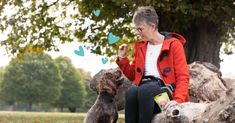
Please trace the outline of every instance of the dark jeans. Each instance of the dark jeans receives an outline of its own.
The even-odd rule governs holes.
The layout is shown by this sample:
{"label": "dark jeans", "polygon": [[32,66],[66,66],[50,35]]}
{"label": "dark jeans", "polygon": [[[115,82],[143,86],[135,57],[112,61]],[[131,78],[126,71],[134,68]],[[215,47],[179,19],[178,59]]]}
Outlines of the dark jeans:
{"label": "dark jeans", "polygon": [[125,114],[125,123],[151,123],[152,117],[153,119],[154,114],[161,112],[160,108],[157,105],[154,100],[154,96],[158,94],[163,92],[166,89],[162,90],[161,91],[161,86],[158,82],[154,81],[149,81],[151,82],[147,82],[138,87],[134,85],[126,92]]}

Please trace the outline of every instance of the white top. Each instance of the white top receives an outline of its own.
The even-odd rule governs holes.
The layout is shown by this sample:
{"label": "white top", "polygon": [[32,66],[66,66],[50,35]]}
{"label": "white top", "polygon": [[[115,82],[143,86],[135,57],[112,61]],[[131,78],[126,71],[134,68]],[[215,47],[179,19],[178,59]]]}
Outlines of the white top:
{"label": "white top", "polygon": [[157,45],[152,45],[149,43],[148,42],[146,54],[145,65],[144,75],[147,76],[149,76],[160,77],[157,67],[157,60],[160,53],[161,47],[162,47],[162,43]]}

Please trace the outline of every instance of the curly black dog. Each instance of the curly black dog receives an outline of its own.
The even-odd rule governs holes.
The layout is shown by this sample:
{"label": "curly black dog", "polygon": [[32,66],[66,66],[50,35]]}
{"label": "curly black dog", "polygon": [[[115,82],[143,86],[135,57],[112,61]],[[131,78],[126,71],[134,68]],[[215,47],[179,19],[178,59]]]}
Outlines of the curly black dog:
{"label": "curly black dog", "polygon": [[117,92],[118,87],[121,85],[123,80],[121,71],[120,70],[116,70],[113,72],[108,72],[103,75],[97,86],[98,94],[98,96],[95,102],[95,103],[88,112],[86,118],[84,119],[84,123],[116,123],[116,122],[118,118],[118,114],[116,104],[114,100],[115,96]]}

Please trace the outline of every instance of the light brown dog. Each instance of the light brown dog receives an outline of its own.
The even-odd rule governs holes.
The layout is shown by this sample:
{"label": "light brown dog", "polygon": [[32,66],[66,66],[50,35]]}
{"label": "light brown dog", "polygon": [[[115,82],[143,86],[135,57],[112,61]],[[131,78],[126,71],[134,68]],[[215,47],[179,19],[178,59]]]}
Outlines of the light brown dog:
{"label": "light brown dog", "polygon": [[121,71],[120,70],[116,70],[113,72],[108,72],[104,74],[99,83],[97,86],[98,94],[98,96],[95,102],[95,103],[88,112],[86,118],[84,119],[84,123],[116,123],[118,116],[116,104],[114,100],[115,96],[117,92],[118,87],[121,85],[123,80]]}

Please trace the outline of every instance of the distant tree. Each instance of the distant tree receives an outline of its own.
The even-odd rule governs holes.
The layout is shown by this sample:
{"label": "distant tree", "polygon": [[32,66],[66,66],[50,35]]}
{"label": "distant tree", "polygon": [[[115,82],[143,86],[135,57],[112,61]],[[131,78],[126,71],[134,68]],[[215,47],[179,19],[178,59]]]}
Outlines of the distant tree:
{"label": "distant tree", "polygon": [[27,110],[31,111],[32,107],[32,104],[46,103],[50,104],[55,102],[59,97],[60,96],[61,84],[61,76],[60,76],[58,68],[53,60],[49,55],[42,53],[36,54],[26,53],[12,59],[10,63],[6,68],[2,84],[2,94],[3,98],[7,101],[23,103],[28,104],[28,106]]}
{"label": "distant tree", "polygon": [[82,69],[77,69],[82,76],[83,83],[85,87],[85,89],[87,93],[86,97],[85,98],[83,107],[80,108],[80,111],[83,112],[87,112],[91,107],[94,103],[96,99],[97,95],[97,92],[96,92],[90,88],[90,84],[92,79],[90,72],[87,72]]}
{"label": "distant tree", "polygon": [[85,99],[86,93],[86,91],[82,81],[82,76],[74,67],[71,61],[68,57],[63,57],[61,56],[55,59],[55,60],[57,64],[60,71],[60,73],[63,79],[62,84],[61,96],[59,98],[56,103],[56,105],[60,107],[62,111],[64,107],[68,108],[70,111],[71,112],[75,112],[76,110],[76,108],[81,108],[83,105]]}
{"label": "distant tree", "polygon": [[1,96],[2,89],[2,83],[4,72],[4,68],[2,67],[0,67],[0,102],[2,102],[2,97],[1,99],[2,95]]}
{"label": "distant tree", "polygon": [[[70,0],[42,1],[29,0],[25,1],[19,0],[2,0],[0,3],[0,29],[3,33],[7,33],[9,31],[7,38],[3,38],[1,44],[6,46],[11,53],[15,53],[24,52],[28,43],[46,50],[58,50],[55,41],[66,42],[77,41],[92,44],[88,48],[93,52],[99,54],[105,54],[109,56],[117,55],[116,54],[115,50],[117,50],[118,46],[124,42],[131,45],[138,39],[133,33],[133,28],[130,24],[134,10],[139,6],[151,5],[155,8],[160,17],[159,30],[162,31],[171,31],[178,32],[187,38],[187,43],[185,47],[188,63],[195,61],[202,61],[214,63],[218,68],[220,61],[219,54],[222,43],[227,43],[225,53],[232,54],[231,49],[227,45],[229,44],[235,46],[234,42],[235,22],[235,7],[234,0],[74,0]],[[119,42],[111,45],[108,42],[107,35],[111,32],[122,39]],[[9,8],[15,11],[10,15],[5,14]],[[97,16],[95,16],[93,12],[97,10]],[[132,52],[131,48],[128,52]]]}
{"label": "distant tree", "polygon": [[4,68],[2,67],[0,67],[0,84],[2,82],[4,73]]}
{"label": "distant tree", "polygon": [[1,68],[0,71],[0,100],[1,100],[0,102],[3,103],[10,105],[13,105],[15,100],[15,97],[13,97],[13,91],[12,87],[14,86],[10,85],[10,83],[4,85],[4,81],[3,83],[4,79],[5,69]]}

